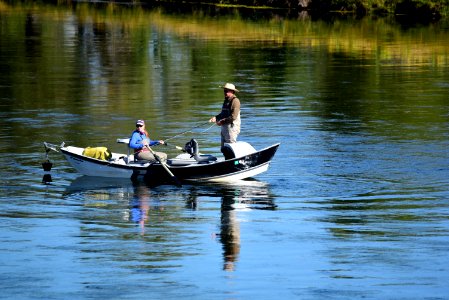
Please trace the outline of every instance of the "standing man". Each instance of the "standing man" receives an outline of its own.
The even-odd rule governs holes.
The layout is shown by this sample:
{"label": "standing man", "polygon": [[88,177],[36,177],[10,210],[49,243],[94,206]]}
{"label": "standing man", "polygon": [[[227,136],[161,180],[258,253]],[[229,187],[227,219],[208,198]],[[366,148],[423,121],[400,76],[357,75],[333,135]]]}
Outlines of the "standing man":
{"label": "standing man", "polygon": [[237,137],[240,132],[241,119],[240,118],[240,101],[235,95],[236,92],[240,92],[236,89],[235,84],[227,83],[223,86],[224,92],[224,100],[222,108],[221,113],[211,118],[208,122],[215,122],[219,126],[221,126],[221,147],[223,152],[224,143],[234,143],[237,141]]}

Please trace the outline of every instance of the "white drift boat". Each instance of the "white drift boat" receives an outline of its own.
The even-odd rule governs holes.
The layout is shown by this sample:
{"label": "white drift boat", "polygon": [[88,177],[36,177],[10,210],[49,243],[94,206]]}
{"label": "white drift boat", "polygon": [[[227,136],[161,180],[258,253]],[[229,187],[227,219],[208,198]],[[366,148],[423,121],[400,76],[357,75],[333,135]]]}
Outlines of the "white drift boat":
{"label": "white drift boat", "polygon": [[[135,160],[128,147],[128,153],[110,153],[107,159],[87,156],[85,152],[86,148],[62,145],[58,146],[44,142],[47,153],[51,150],[61,152],[70,164],[82,175],[115,178],[125,178],[136,180],[140,178],[152,182],[162,182],[172,179],[194,182],[228,182],[253,177],[268,170],[270,163],[280,144],[275,144],[260,150],[256,150],[248,143],[240,141],[232,144],[225,144],[224,150],[226,158],[200,154],[196,140],[192,139],[182,150],[186,152],[166,161],[149,162]],[[130,139],[118,139],[117,142],[127,144]]]}

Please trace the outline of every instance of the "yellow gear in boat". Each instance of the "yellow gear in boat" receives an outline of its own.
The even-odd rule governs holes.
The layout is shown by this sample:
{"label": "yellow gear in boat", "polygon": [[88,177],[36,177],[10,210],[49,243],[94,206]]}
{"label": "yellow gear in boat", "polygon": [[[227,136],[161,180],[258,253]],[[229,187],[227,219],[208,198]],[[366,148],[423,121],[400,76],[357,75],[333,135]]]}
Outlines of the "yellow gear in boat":
{"label": "yellow gear in boat", "polygon": [[82,155],[89,157],[94,158],[101,160],[109,160],[112,158],[112,154],[108,149],[107,147],[86,147],[83,151]]}

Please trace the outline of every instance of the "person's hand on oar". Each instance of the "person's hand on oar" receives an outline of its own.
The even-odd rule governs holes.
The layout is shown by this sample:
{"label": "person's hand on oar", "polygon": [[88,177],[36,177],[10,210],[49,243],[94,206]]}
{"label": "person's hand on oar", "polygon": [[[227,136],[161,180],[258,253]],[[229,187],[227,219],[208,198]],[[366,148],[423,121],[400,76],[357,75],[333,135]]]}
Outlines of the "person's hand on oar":
{"label": "person's hand on oar", "polygon": [[170,170],[166,164],[148,145],[146,145],[146,147],[153,155],[156,159],[163,167],[170,176],[172,180],[176,183],[177,186],[182,186],[180,182],[176,177]]}

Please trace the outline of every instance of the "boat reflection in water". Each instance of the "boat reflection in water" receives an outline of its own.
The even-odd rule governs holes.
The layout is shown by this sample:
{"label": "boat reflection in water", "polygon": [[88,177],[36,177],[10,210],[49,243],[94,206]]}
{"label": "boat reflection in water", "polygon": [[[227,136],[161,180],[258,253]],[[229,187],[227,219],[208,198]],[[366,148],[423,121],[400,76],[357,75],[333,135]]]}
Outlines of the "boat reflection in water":
{"label": "boat reflection in water", "polygon": [[128,222],[132,222],[138,225],[142,236],[145,232],[145,225],[149,222],[150,200],[152,191],[150,187],[143,183],[134,183],[129,180],[125,180],[118,178],[112,178],[85,176],[81,176],[71,182],[70,186],[66,188],[66,195],[77,198],[82,198],[84,206],[95,207],[108,207],[117,208],[121,213],[121,219]]}
{"label": "boat reflection in water", "polygon": [[133,183],[129,180],[124,180],[120,178],[110,178],[102,177],[86,176],[82,175],[71,182],[69,186],[67,186],[64,194],[68,196],[68,195],[81,194],[90,192],[107,193],[107,191],[114,189],[115,190],[120,190],[128,192],[131,192],[133,188]]}
{"label": "boat reflection in water", "polygon": [[[253,210],[275,210],[274,197],[271,193],[267,183],[255,180],[243,180],[228,184],[200,184],[185,186],[181,188],[170,186],[149,186],[143,183],[134,183],[118,179],[82,176],[74,180],[66,190],[66,196],[81,202],[83,206],[98,209],[90,212],[90,216],[83,216],[91,225],[97,217],[103,223],[106,219],[117,220],[117,211],[120,211],[120,220],[137,224],[141,235],[148,235],[145,230],[150,223],[152,230],[166,232],[167,229],[163,223],[168,219],[172,221],[171,225],[178,220],[182,220],[186,217],[179,208],[179,199],[184,201],[185,208],[201,212],[201,206],[209,205],[217,209],[220,202],[220,219],[219,232],[213,234],[222,245],[223,253],[223,269],[227,271],[233,271],[238,260],[241,246],[240,229],[241,214]],[[199,220],[196,217],[193,221]],[[158,221],[154,222],[155,217]]]}

